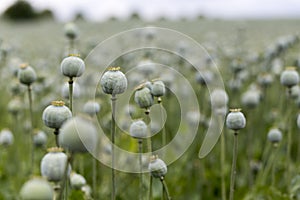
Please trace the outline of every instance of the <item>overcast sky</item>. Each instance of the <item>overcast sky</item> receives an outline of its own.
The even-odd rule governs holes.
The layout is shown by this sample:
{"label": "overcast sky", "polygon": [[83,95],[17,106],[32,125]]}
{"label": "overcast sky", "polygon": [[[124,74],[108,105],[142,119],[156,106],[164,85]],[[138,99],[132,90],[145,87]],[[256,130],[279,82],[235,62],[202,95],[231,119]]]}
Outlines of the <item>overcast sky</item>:
{"label": "overcast sky", "polygon": [[[200,14],[210,17],[219,18],[291,18],[300,18],[300,0],[28,0],[34,7],[40,10],[47,8],[51,9],[58,20],[65,21],[71,20],[75,12],[81,11],[89,19],[97,21],[98,20],[104,20],[112,16],[121,17],[119,18],[127,17],[134,11],[136,11],[143,17],[150,20],[163,16],[174,19],[182,17],[191,18]],[[1,12],[16,0],[0,0],[0,12]]]}

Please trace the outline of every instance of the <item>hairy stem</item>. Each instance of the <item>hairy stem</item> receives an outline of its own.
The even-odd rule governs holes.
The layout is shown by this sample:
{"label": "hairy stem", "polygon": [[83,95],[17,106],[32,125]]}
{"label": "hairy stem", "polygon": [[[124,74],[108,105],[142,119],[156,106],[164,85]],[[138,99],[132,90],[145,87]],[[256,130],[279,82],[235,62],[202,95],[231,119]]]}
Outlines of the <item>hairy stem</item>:
{"label": "hairy stem", "polygon": [[237,157],[238,141],[238,134],[235,130],[234,136],[234,140],[233,155],[232,166],[231,171],[230,188],[230,193],[229,200],[233,200],[234,198],[235,181],[236,173],[236,165]]}
{"label": "hairy stem", "polygon": [[111,199],[114,200],[116,199],[115,194],[116,187],[115,172],[115,139],[115,134],[116,130],[115,121],[116,103],[117,98],[116,97],[113,93],[111,100],[112,106],[112,117],[111,128],[111,132],[112,150],[112,169],[111,174],[112,172],[112,188]]}

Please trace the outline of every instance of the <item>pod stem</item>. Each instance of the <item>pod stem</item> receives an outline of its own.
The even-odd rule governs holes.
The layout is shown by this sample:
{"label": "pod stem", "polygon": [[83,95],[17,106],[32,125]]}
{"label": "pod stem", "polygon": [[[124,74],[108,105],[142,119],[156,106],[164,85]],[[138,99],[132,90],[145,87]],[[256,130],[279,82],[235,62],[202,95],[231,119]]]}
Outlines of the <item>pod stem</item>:
{"label": "pod stem", "polygon": [[163,194],[164,192],[167,197],[167,200],[171,200],[171,199],[167,185],[164,179],[164,177],[161,177],[160,180],[162,184],[163,188]]}
{"label": "pod stem", "polygon": [[71,113],[73,111],[72,107],[73,109],[73,79],[71,76],[68,82],[69,84],[69,106]]}
{"label": "pod stem", "polygon": [[143,176],[142,171],[143,173],[142,167],[143,169],[142,162],[142,158],[143,146],[142,139],[138,139],[139,155],[139,199],[142,200],[143,190]]}
{"label": "pod stem", "polygon": [[[163,126],[162,129],[162,147],[166,146],[166,139],[167,141],[165,126]],[[159,102],[158,100],[160,107],[160,111],[162,122],[163,125],[163,109],[162,100],[160,100]],[[164,158],[165,154],[163,151],[163,155],[162,158]],[[160,99],[162,98],[160,97],[159,97]]]}
{"label": "pod stem", "polygon": [[236,171],[237,154],[238,144],[238,133],[236,130],[234,133],[234,139],[233,156],[231,172],[230,189],[230,193],[229,200],[233,200],[234,198],[235,183]]}
{"label": "pod stem", "polygon": [[59,147],[60,147],[59,142],[59,138],[58,137],[59,133],[59,129],[56,128],[54,131],[55,138],[56,146]]}
{"label": "pod stem", "polygon": [[225,137],[224,132],[222,128],[223,124],[222,123],[222,116],[219,116],[219,124],[221,132],[220,150],[220,154],[221,174],[221,190],[222,200],[226,200],[226,191],[225,174],[225,150],[226,152],[225,145]]}
{"label": "pod stem", "polygon": [[28,146],[31,146],[31,162],[30,173],[31,175],[34,171],[34,163],[35,159],[34,150],[34,144],[33,139],[34,141],[34,136],[33,132],[34,126],[33,111],[32,104],[33,104],[32,97],[32,90],[31,85],[28,85],[28,92],[29,104],[30,120],[31,124],[30,125],[30,145]]}
{"label": "pod stem", "polygon": [[[59,200],[64,199],[68,199],[68,181],[69,183],[68,178],[68,169],[69,165],[71,165],[73,161],[73,154],[70,152],[67,159],[66,164],[64,171],[64,176],[62,181],[61,182],[61,189],[59,194],[58,197]],[[63,192],[65,192],[65,196],[63,199]]]}
{"label": "pod stem", "polygon": [[92,171],[93,170],[92,174],[93,173],[92,183],[93,189],[93,195],[94,199],[97,199],[97,195],[96,191],[97,185],[97,159],[95,158],[93,158],[93,164],[92,162],[93,167]]}
{"label": "pod stem", "polygon": [[112,150],[112,165],[111,169],[112,175],[112,188],[111,199],[114,200],[116,199],[115,192],[116,194],[116,187],[115,168],[115,137],[116,127],[115,120],[116,106],[116,102],[117,98],[116,98],[115,94],[112,94],[111,100],[112,108],[112,117],[111,128],[111,132]]}

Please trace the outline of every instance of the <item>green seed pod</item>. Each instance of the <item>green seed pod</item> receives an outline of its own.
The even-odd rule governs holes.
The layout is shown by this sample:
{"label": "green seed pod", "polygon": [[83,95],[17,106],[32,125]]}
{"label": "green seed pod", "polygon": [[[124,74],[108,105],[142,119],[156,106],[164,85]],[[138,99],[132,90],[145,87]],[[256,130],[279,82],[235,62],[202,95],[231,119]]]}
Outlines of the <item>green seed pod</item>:
{"label": "green seed pod", "polygon": [[18,115],[21,111],[23,109],[23,105],[20,99],[19,98],[15,98],[11,100],[8,104],[8,111],[13,115]]}
{"label": "green seed pod", "polygon": [[65,58],[64,58],[61,64],[61,71],[63,75],[68,77],[71,78],[76,77],[80,77],[83,73],[85,69],[85,64],[83,60],[77,56],[73,55],[70,56]]}
{"label": "green seed pod", "polygon": [[64,177],[65,170],[68,158],[66,154],[62,152],[63,150],[62,148],[54,147],[49,149],[48,148],[48,153],[42,158],[40,167],[42,176],[46,178],[48,179],[46,180],[53,182],[57,182],[61,181]]}
{"label": "green seed pod", "polygon": [[129,131],[131,136],[135,138],[141,139],[147,137],[147,126],[144,121],[140,120],[137,120],[132,123],[130,127],[130,131]]}
{"label": "green seed pod", "polygon": [[261,86],[266,87],[270,86],[273,82],[273,78],[272,74],[266,73],[262,73],[264,74],[260,74],[257,79],[258,82]]}
{"label": "green seed pod", "polygon": [[89,151],[93,153],[96,148],[98,141],[98,136],[97,131],[93,123],[86,118],[81,116],[77,116],[69,119],[63,124],[60,130],[59,139],[59,143],[63,148],[75,153],[78,152],[85,152]]}
{"label": "green seed pod", "polygon": [[121,72],[119,67],[112,67],[107,71],[105,72],[101,78],[100,83],[101,86],[104,93],[114,95],[124,93],[127,88],[127,79],[124,73]]}
{"label": "green seed pod", "polygon": [[47,142],[47,138],[48,138],[45,132],[40,130],[36,130],[38,131],[35,131],[35,133],[33,137],[33,142],[36,147],[40,147],[44,146]]}
{"label": "green seed pod", "polygon": [[53,200],[54,193],[52,188],[48,181],[47,181],[42,178],[35,177],[26,182],[22,187],[20,192],[20,196],[22,200]]}
{"label": "green seed pod", "polygon": [[77,38],[79,33],[79,31],[76,25],[77,24],[75,24],[71,22],[70,22],[66,24],[65,24],[64,28],[65,36],[69,39],[73,40]]}
{"label": "green seed pod", "polygon": [[298,84],[299,82],[299,75],[295,68],[296,67],[288,67],[281,73],[280,80],[281,84],[289,88],[291,88],[293,86]]}
{"label": "green seed pod", "polygon": [[85,103],[83,107],[83,109],[84,113],[89,114],[87,115],[93,116],[100,112],[100,104],[94,101],[89,101]]}
{"label": "green seed pod", "polygon": [[279,143],[282,139],[282,133],[279,129],[275,128],[272,128],[268,133],[268,140],[272,143]]}
{"label": "green seed pod", "polygon": [[42,119],[45,125],[50,128],[59,129],[66,120],[72,117],[72,114],[69,108],[65,106],[63,101],[52,101],[52,105],[50,105],[44,110],[42,115]]}
{"label": "green seed pod", "polygon": [[153,105],[154,101],[153,96],[151,93],[150,89],[146,87],[143,84],[136,89],[134,98],[135,102],[140,106],[138,107],[148,109]]}
{"label": "green seed pod", "polygon": [[30,85],[37,79],[37,76],[35,70],[27,64],[22,64],[19,69],[18,72],[18,78],[21,83],[29,86]]}
{"label": "green seed pod", "polygon": [[8,146],[12,145],[14,141],[14,137],[12,133],[9,129],[3,129],[0,133],[0,145],[7,146]]}
{"label": "green seed pod", "polygon": [[86,186],[86,181],[84,177],[81,175],[74,172],[73,171],[70,175],[70,183],[72,188],[76,190],[81,190],[81,189],[85,184]]}
{"label": "green seed pod", "polygon": [[148,168],[151,173],[151,175],[155,178],[161,178],[165,176],[167,172],[167,167],[165,163],[160,159],[154,156],[151,159],[150,163],[149,164]]}
{"label": "green seed pod", "polygon": [[254,108],[259,104],[260,100],[260,95],[259,91],[252,89],[247,91],[243,94],[242,95],[242,100],[241,100],[243,105],[249,108]]}
{"label": "green seed pod", "polygon": [[241,111],[240,109],[230,109],[231,112],[227,115],[226,122],[226,126],[230,129],[234,130],[235,131],[239,130],[245,127],[246,125],[246,119],[244,115]]}
{"label": "green seed pod", "polygon": [[153,82],[151,92],[153,96],[158,97],[160,97],[164,95],[165,93],[165,84],[162,82],[164,81],[156,80],[154,81]]}

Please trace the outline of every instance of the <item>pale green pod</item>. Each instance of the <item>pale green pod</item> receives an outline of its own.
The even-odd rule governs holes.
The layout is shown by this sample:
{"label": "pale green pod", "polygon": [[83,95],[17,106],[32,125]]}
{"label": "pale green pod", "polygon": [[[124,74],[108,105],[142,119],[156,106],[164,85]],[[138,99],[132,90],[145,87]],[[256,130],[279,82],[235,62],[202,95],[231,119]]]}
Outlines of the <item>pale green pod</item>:
{"label": "pale green pod", "polygon": [[72,22],[68,22],[70,23],[65,24],[64,28],[65,36],[68,38],[73,40],[77,38],[79,34],[79,31],[77,25]]}
{"label": "pale green pod", "polygon": [[147,136],[147,126],[144,121],[140,120],[138,120],[134,121],[130,126],[130,128],[129,132],[132,137],[141,139],[142,138],[146,138]]}
{"label": "pale green pod", "polygon": [[40,147],[44,146],[47,142],[48,137],[47,136],[45,132],[40,130],[36,131],[33,137],[33,142],[36,147]]}
{"label": "pale green pod", "polygon": [[93,116],[100,112],[100,104],[94,101],[89,101],[85,103],[83,107],[83,109],[84,113],[89,114],[87,115]]}
{"label": "pale green pod", "polygon": [[241,101],[243,105],[249,108],[254,108],[259,104],[260,100],[260,95],[259,91],[255,90],[251,89],[253,90],[249,90],[242,94],[242,99]]}
{"label": "pale green pod", "polygon": [[267,136],[269,141],[272,143],[279,143],[282,139],[282,132],[277,128],[273,128],[268,132],[268,136]]}
{"label": "pale green pod", "polygon": [[281,73],[280,78],[280,80],[281,84],[285,86],[290,88],[291,87],[298,84],[299,82],[299,75],[295,68],[293,67],[288,67]]}
{"label": "pale green pod", "polygon": [[210,98],[211,104],[213,109],[218,109],[222,108],[227,107],[227,106],[229,99],[227,93],[222,89],[216,89],[214,90],[213,90],[210,96]]}
{"label": "pale green pod", "polygon": [[105,72],[101,78],[100,83],[101,86],[104,93],[108,94],[115,95],[119,94],[124,93],[127,88],[127,79],[124,73],[121,72],[119,67],[110,67],[109,70]]}
{"label": "pale green pod", "polygon": [[144,108],[147,109],[151,107],[153,105],[154,101],[153,96],[149,88],[145,87],[141,86],[143,87],[139,87],[135,92],[134,101],[138,104],[140,108]]}
{"label": "pale green pod", "polygon": [[164,95],[165,93],[165,83],[164,85],[163,81],[157,80],[155,81],[153,81],[151,91],[152,95],[156,97],[160,97]]}
{"label": "pale green pod", "polygon": [[7,146],[8,146],[12,145],[14,141],[14,137],[12,133],[9,129],[3,129],[0,133],[0,145]]}
{"label": "pale green pod", "polygon": [[42,178],[35,177],[26,182],[22,187],[20,192],[20,196],[22,200],[53,200],[54,193],[52,188],[48,181]]}
{"label": "pale green pod", "polygon": [[72,117],[72,113],[69,108],[65,106],[63,101],[52,101],[52,105],[50,105],[44,110],[42,115],[42,119],[45,125],[50,128],[59,129],[66,120]]}
{"label": "pale green pod", "polygon": [[226,125],[228,128],[236,131],[241,129],[245,127],[246,125],[246,119],[243,113],[239,111],[241,110],[239,109],[232,109],[230,110],[231,112],[227,115],[226,120]]}
{"label": "pale green pod", "polygon": [[42,176],[46,178],[48,179],[46,180],[53,182],[57,182],[61,181],[64,177],[68,158],[66,154],[62,152],[62,149],[60,148],[54,147],[50,149],[48,149],[49,152],[42,158],[40,166]]}
{"label": "pale green pod", "polygon": [[8,110],[12,115],[16,115],[20,113],[23,108],[23,104],[20,99],[21,98],[15,98],[11,100],[8,104]]}
{"label": "pale green pod", "polygon": [[70,175],[70,183],[72,188],[76,190],[81,190],[81,189],[85,184],[86,186],[86,179],[81,175],[77,173],[73,172]]}
{"label": "pale green pod", "polygon": [[19,69],[18,72],[18,78],[21,83],[26,85],[30,85],[34,82],[36,81],[37,77],[35,70],[33,68],[27,64],[22,64]]}
{"label": "pale green pod", "polygon": [[151,174],[154,178],[161,178],[165,176],[167,172],[167,167],[164,161],[158,158],[153,156],[151,159],[150,163],[149,164],[148,168]]}
{"label": "pale green pod", "polygon": [[61,71],[63,75],[68,77],[71,78],[76,77],[80,77],[83,73],[85,69],[85,65],[84,61],[80,58],[76,56],[70,56],[65,58],[64,58],[61,64]]}
{"label": "pale green pod", "polygon": [[98,138],[98,137],[97,131],[93,123],[84,117],[80,116],[76,116],[69,119],[64,123],[60,130],[59,139],[59,143],[63,148],[75,153],[78,152],[88,152],[86,151],[92,152],[96,149]]}

